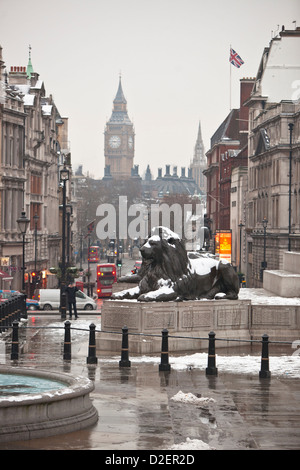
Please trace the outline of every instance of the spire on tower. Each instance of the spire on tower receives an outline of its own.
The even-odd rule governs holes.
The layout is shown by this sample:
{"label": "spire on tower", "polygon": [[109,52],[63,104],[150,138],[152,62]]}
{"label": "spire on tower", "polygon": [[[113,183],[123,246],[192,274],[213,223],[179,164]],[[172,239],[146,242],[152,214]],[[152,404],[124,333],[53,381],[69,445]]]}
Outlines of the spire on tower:
{"label": "spire on tower", "polygon": [[120,72],[119,79],[119,85],[118,90],[116,96],[114,100],[114,103],[120,103],[127,104],[127,102],[124,95],[122,88],[121,79],[121,74]]}
{"label": "spire on tower", "polygon": [[27,71],[27,78],[30,79],[32,74],[34,73],[33,67],[31,61],[31,45],[29,45],[29,56],[27,68],[26,73]]}
{"label": "spire on tower", "polygon": [[114,123],[122,123],[131,125],[132,124],[128,116],[127,111],[127,102],[124,95],[122,88],[121,79],[121,74],[119,77],[119,84],[118,88],[117,93],[113,102],[114,105],[113,108],[112,114],[110,120],[107,122]]}
{"label": "spire on tower", "polygon": [[204,147],[202,138],[201,125],[199,120],[198,132],[197,139],[194,149],[194,162],[199,162],[203,160],[205,156]]}
{"label": "spire on tower", "polygon": [[202,137],[201,126],[201,124],[199,120],[198,135],[197,139],[199,142],[202,141]]}

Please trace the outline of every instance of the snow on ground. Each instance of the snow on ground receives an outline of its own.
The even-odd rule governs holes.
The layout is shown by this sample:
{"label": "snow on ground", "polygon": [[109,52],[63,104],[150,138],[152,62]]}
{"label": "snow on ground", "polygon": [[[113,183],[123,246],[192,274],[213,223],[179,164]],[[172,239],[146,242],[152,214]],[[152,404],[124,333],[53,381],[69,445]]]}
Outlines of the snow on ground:
{"label": "snow on ground", "polygon": [[[223,372],[247,374],[258,374],[261,367],[261,357],[256,355],[220,355],[216,354],[216,366],[219,372]],[[300,345],[300,337],[299,340],[294,342],[291,346],[289,354],[277,356],[272,356],[272,350],[269,351],[269,366],[272,376],[282,376],[296,378],[300,378],[300,349],[296,347]],[[239,300],[251,300],[252,304],[277,305],[300,305],[300,298],[289,298],[277,297],[268,292],[263,289],[252,289],[242,288],[239,293]],[[205,370],[207,366],[207,353],[196,353],[175,357],[169,354],[169,362],[173,370],[185,370],[193,368]],[[71,321],[71,336],[72,340],[80,339],[83,335],[87,335],[91,321],[83,318]],[[156,364],[160,363],[160,355],[155,356],[138,356],[130,357],[131,363],[151,363]],[[92,322],[96,325],[96,332],[101,330],[101,317],[95,317]],[[109,358],[107,357],[100,360],[110,362],[120,361],[118,356]],[[53,327],[62,326],[61,322],[52,324]],[[61,335],[65,334],[62,328]],[[55,335],[58,331],[54,329]]]}
{"label": "snow on ground", "polygon": [[185,393],[181,391],[180,391],[170,399],[174,400],[173,401],[186,403],[191,404],[206,404],[210,402],[214,402],[215,401],[213,398],[209,398],[200,396],[195,396],[194,394],[190,393]]}
{"label": "snow on ground", "polygon": [[[261,367],[261,356],[248,354],[234,355],[229,355],[219,354],[216,350],[216,366],[219,372],[225,372],[237,374],[258,374]],[[290,347],[290,354],[280,355],[272,355],[272,348],[269,352],[269,366],[272,376],[277,376],[295,378],[300,378],[300,349],[296,347],[300,344],[300,340],[294,342]],[[184,354],[180,356],[169,354],[169,363],[172,370],[187,370],[196,369],[205,370],[207,366],[207,352],[200,352],[192,354]],[[71,340],[73,341],[85,339],[89,332],[90,320],[79,319],[76,321],[71,322]],[[134,355],[129,358],[132,364],[142,363],[159,364],[161,360],[160,353],[155,356],[147,355],[140,356]],[[121,356],[115,355],[111,357],[102,357],[100,361],[111,362],[118,362]],[[93,323],[96,325],[96,332],[101,330],[101,321],[98,317]],[[54,323],[50,325],[56,328],[53,329],[54,334],[58,334],[57,326],[62,326],[62,323]],[[64,331],[64,327],[60,331],[63,339]]]}
{"label": "snow on ground", "polygon": [[186,441],[178,444],[174,444],[174,445],[168,448],[168,450],[214,450],[214,448],[212,448],[207,444],[201,440],[187,438]]}
{"label": "snow on ground", "polygon": [[[101,331],[101,318],[97,316],[91,320],[90,317],[88,320],[79,316],[78,320],[72,319],[74,320],[66,320],[71,322],[71,339],[77,339],[83,336],[83,337],[87,335],[90,329],[90,324],[95,324],[96,328],[96,331]],[[54,322],[46,326],[50,329],[47,331],[51,331],[52,327],[56,336],[60,332],[63,337],[64,333],[64,323],[60,322]]]}
{"label": "snow on ground", "polygon": [[[236,374],[258,374],[261,367],[261,357],[248,355],[232,356],[220,356],[216,354],[216,366],[219,373],[226,372]],[[291,348],[291,355],[275,356],[270,355],[269,360],[269,366],[272,376],[281,376],[293,378],[300,378],[300,355],[296,355],[294,350]],[[187,370],[196,369],[205,370],[207,366],[207,353],[195,353],[195,354],[176,357],[169,356],[169,362],[171,369],[178,370]],[[138,363],[147,363],[160,364],[160,357],[146,356],[130,357],[131,364]],[[115,362],[117,357],[112,358],[104,359],[109,362]]]}
{"label": "snow on ground", "polygon": [[[235,374],[247,374],[258,375],[261,365],[261,359],[260,355],[240,354],[242,355],[220,355],[216,353],[216,364],[219,374],[223,372]],[[295,347],[300,344],[300,339],[296,341],[291,346],[290,354],[280,355],[272,355],[272,351],[270,351],[269,368],[273,377],[296,378],[300,379],[300,350]],[[274,296],[263,289],[241,289],[239,295],[239,300],[250,300],[253,304],[276,305],[300,305],[300,298],[295,298],[291,299]],[[171,366],[171,370],[185,370],[198,369],[204,372],[207,365],[207,352],[202,353],[186,354],[179,356],[173,356],[169,353],[169,362]],[[101,316],[95,316],[92,320],[81,317],[79,312],[79,320],[71,320],[71,341],[78,341],[86,340],[91,322],[96,325],[96,332],[101,330]],[[186,441],[172,445],[168,450],[215,450],[207,444],[199,439],[193,439],[187,438]],[[187,403],[190,407],[200,403],[207,404],[213,399],[203,397],[198,397],[188,392],[179,391],[171,400]],[[138,363],[148,363],[157,366],[161,360],[160,353],[155,356],[133,356],[129,358],[133,366]],[[63,339],[64,333],[64,328],[62,322],[60,321],[49,324],[53,327],[53,335],[57,336],[59,333]],[[120,357],[118,354],[113,357],[101,357],[101,362],[113,362],[118,364]]]}
{"label": "snow on ground", "polygon": [[275,306],[282,305],[295,305],[300,306],[300,298],[298,297],[289,298],[285,297],[276,296],[270,292],[264,289],[241,288],[238,296],[240,300],[251,300],[252,305],[277,305]]}

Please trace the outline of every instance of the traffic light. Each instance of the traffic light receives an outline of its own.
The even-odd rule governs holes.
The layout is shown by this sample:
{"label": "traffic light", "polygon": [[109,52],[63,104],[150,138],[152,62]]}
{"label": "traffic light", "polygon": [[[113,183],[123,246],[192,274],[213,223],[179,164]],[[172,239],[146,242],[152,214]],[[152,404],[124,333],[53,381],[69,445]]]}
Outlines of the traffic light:
{"label": "traffic light", "polygon": [[39,283],[40,281],[40,273],[35,271],[31,272],[31,282],[35,284]]}
{"label": "traffic light", "polygon": [[122,266],[122,259],[117,259],[117,265],[118,267]]}

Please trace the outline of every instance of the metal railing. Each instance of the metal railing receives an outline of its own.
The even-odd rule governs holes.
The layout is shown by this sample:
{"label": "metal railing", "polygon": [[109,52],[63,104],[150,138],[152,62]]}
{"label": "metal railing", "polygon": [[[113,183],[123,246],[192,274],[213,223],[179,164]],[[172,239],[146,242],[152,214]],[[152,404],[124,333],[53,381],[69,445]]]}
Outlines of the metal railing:
{"label": "metal railing", "polygon": [[12,326],[13,322],[22,318],[27,318],[26,301],[26,295],[18,293],[13,293],[10,298],[6,299],[1,299],[0,304],[0,332],[4,332],[8,330],[8,328]]}
{"label": "metal railing", "polygon": [[[259,373],[259,378],[270,378],[271,374],[269,367],[269,344],[293,344],[289,341],[270,341],[267,334],[262,335],[262,340],[231,339],[225,338],[217,338],[215,333],[212,330],[207,337],[199,337],[179,336],[188,340],[208,340],[208,351],[207,366],[205,371],[207,376],[218,376],[218,371],[216,361],[216,341],[220,341],[246,343],[260,343],[262,347],[261,352],[261,367]],[[122,335],[121,350],[121,357],[119,363],[119,367],[131,367],[131,362],[129,359],[129,335],[155,337],[161,337],[161,360],[159,366],[159,371],[168,372],[172,369],[169,360],[169,348],[168,346],[169,338],[174,338],[178,339],[180,337],[169,335],[168,329],[163,329],[161,334],[129,333],[127,326],[124,326],[120,332],[98,330],[99,332],[112,334]],[[98,360],[96,353],[96,324],[90,324],[89,329],[83,328],[71,328],[71,321],[66,321],[62,327],[57,327],[47,326],[43,327],[39,326],[25,326],[24,329],[54,329],[64,329],[64,336],[63,359],[69,361],[72,359],[71,348],[71,330],[89,331],[89,335],[88,354],[86,360],[87,364],[97,364]],[[12,323],[11,360],[19,360],[19,323],[17,319]]]}

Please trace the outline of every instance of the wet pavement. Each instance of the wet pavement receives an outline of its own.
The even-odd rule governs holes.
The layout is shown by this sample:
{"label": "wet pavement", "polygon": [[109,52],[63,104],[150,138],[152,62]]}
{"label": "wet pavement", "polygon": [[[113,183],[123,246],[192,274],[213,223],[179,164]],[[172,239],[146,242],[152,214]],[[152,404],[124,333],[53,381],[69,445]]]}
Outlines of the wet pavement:
{"label": "wet pavement", "polygon": [[[5,350],[0,349],[0,363],[4,364],[46,370],[67,372],[73,375],[88,377],[94,382],[95,388],[90,395],[99,415],[97,424],[84,430],[52,437],[0,444],[0,450],[64,450],[147,451],[194,452],[205,449],[228,450],[295,450],[300,448],[300,379],[283,376],[260,380],[258,374],[220,373],[216,376],[206,376],[204,369],[190,368],[159,373],[158,362],[149,363],[132,361],[130,368],[119,368],[119,356],[99,356],[97,365],[87,365],[89,330],[81,328],[83,323],[101,325],[101,314],[88,315],[82,314],[77,322],[72,321],[72,359],[68,361],[63,360],[64,323],[57,314],[46,315],[38,312],[28,315],[27,328],[20,328],[20,343],[24,344],[18,361],[10,361],[9,340]],[[204,399],[195,403],[175,401],[174,397],[180,392]],[[43,328],[50,325],[50,329]]]}

